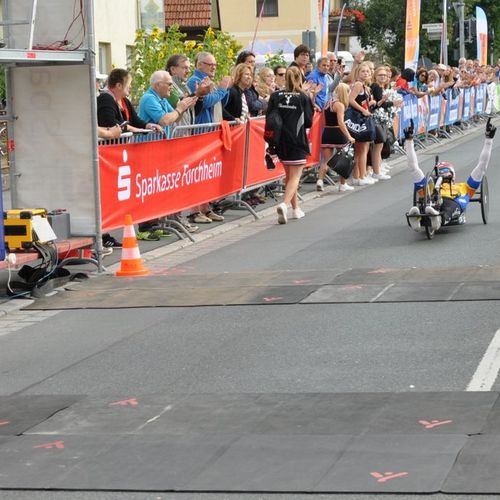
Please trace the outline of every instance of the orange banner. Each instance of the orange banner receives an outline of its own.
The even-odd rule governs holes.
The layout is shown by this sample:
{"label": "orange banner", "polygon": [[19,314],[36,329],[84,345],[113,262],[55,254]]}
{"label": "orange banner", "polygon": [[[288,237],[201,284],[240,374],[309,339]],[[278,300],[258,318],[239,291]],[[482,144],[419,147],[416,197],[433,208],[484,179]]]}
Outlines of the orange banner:
{"label": "orange banner", "polygon": [[405,50],[404,67],[416,70],[419,56],[419,42],[420,20],[420,0],[407,0],[406,7],[405,41]]}
{"label": "orange banner", "polygon": [[243,183],[246,126],[240,125],[231,128],[232,142],[230,151],[224,148],[220,131],[163,141],[104,146],[99,147],[101,197],[102,229],[106,231],[122,226],[125,214],[131,214],[135,223],[174,213],[239,192]]}

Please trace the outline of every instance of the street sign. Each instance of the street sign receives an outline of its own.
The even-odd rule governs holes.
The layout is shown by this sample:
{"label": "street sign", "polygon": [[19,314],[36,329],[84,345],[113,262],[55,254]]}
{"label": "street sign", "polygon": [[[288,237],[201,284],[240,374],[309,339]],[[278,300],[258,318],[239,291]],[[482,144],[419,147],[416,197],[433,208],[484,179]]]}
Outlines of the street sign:
{"label": "street sign", "polygon": [[423,24],[422,27],[422,28],[427,30],[428,33],[434,32],[434,33],[438,32],[442,32],[443,28],[443,23],[431,23],[427,24]]}
{"label": "street sign", "polygon": [[434,32],[430,31],[432,32],[427,32],[427,36],[429,40],[441,40],[442,36],[442,32]]}

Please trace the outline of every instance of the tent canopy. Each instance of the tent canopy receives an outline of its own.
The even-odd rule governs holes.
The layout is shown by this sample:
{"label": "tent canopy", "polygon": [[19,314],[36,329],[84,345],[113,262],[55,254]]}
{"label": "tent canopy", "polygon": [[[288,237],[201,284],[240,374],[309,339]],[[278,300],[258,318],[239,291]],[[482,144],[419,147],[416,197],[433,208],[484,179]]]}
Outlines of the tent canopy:
{"label": "tent canopy", "polygon": [[260,40],[255,40],[252,50],[252,45],[253,44],[249,43],[245,50],[251,50],[257,55],[275,54],[279,52],[280,50],[284,53],[293,53],[296,45],[287,38],[282,39]]}

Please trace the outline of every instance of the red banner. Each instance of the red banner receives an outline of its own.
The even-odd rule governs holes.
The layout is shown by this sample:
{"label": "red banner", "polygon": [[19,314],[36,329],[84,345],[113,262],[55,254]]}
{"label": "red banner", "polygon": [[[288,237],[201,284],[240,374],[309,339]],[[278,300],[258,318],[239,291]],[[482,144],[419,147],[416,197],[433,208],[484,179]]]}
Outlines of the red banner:
{"label": "red banner", "polygon": [[[265,184],[283,177],[285,173],[282,165],[278,161],[276,169],[272,170],[267,169],[264,158],[267,145],[263,137],[264,133],[265,119],[250,120],[249,127],[248,168],[245,185],[245,188]],[[309,132],[309,136],[311,155],[307,157],[306,168],[315,167],[320,163],[321,146],[321,137],[323,118],[323,113],[314,113],[313,124]]]}
{"label": "red banner", "polygon": [[265,153],[267,145],[264,139],[265,118],[252,120],[249,122],[248,155],[248,168],[244,186],[246,188],[265,184],[281,178],[285,175],[284,168],[279,161],[274,170],[268,170],[265,161]]}
{"label": "red banner", "polygon": [[124,215],[131,214],[135,223],[174,213],[239,192],[243,183],[246,126],[241,125],[231,128],[232,142],[231,151],[224,149],[220,131],[162,141],[105,146],[99,147],[102,220],[102,229],[106,231],[123,226]]}
{"label": "red banner", "polygon": [[320,112],[315,112],[314,114],[312,127],[309,131],[309,142],[311,154],[307,158],[306,168],[315,167],[320,163],[321,151],[321,137],[322,131],[324,124],[324,113]]}

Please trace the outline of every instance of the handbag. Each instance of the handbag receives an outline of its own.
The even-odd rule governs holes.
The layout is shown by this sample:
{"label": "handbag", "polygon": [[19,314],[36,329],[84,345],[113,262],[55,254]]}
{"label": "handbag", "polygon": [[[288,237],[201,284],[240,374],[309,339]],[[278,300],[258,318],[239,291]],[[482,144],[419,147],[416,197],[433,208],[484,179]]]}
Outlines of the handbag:
{"label": "handbag", "polygon": [[352,145],[348,143],[348,145],[341,149],[336,150],[335,154],[328,160],[327,165],[335,172],[341,177],[345,178],[345,179],[349,178],[351,174],[354,167],[354,153]]}
{"label": "handbag", "polygon": [[387,134],[387,138],[385,142],[384,143],[381,154],[382,159],[387,159],[394,151],[395,136],[392,127],[387,127],[386,130]]}
{"label": "handbag", "polygon": [[265,141],[271,146],[274,147],[278,146],[281,137],[281,133],[283,125],[283,121],[278,108],[274,108],[272,111],[266,114],[264,136]]}
{"label": "handbag", "polygon": [[375,123],[375,138],[374,140],[376,144],[382,144],[386,142],[387,138],[387,129],[385,125],[377,123]]}
{"label": "handbag", "polygon": [[369,142],[374,140],[375,136],[375,124],[371,116],[367,117],[357,110],[350,106],[345,110],[344,118],[345,124],[351,135],[358,141]]}

